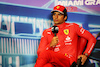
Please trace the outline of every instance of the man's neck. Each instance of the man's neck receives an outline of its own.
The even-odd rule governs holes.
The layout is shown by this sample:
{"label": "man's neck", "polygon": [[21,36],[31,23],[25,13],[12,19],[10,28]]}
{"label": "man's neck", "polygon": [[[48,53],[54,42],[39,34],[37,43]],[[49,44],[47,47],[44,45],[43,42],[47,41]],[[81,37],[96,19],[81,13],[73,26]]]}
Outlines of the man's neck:
{"label": "man's neck", "polygon": [[58,26],[64,23],[66,22],[54,24],[56,26]]}

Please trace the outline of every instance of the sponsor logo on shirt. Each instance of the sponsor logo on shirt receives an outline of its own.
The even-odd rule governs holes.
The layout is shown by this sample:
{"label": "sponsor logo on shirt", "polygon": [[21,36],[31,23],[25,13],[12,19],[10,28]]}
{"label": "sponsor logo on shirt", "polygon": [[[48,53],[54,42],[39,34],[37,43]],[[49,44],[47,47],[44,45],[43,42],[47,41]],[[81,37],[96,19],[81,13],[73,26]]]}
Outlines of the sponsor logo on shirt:
{"label": "sponsor logo on shirt", "polygon": [[47,32],[47,34],[51,34],[51,32]]}
{"label": "sponsor logo on shirt", "polygon": [[47,46],[46,50],[50,49],[48,48]]}
{"label": "sponsor logo on shirt", "polygon": [[86,31],[85,30],[84,28],[81,28],[80,31],[82,34]]}
{"label": "sponsor logo on shirt", "polygon": [[56,47],[60,47],[62,45],[56,45]]}
{"label": "sponsor logo on shirt", "polygon": [[71,23],[68,25],[65,26],[68,27],[74,24],[72,23]]}
{"label": "sponsor logo on shirt", "polygon": [[59,45],[56,45],[55,49],[54,47],[54,52],[56,52],[60,51],[59,47],[62,45],[57,44]]}
{"label": "sponsor logo on shirt", "polygon": [[90,53],[91,52],[95,44],[96,43],[93,43],[89,51],[87,52]]}
{"label": "sponsor logo on shirt", "polygon": [[58,52],[60,49],[58,47],[54,49],[54,52]]}
{"label": "sponsor logo on shirt", "polygon": [[71,39],[69,36],[67,36],[64,42],[65,42],[65,45],[71,45],[72,40]]}
{"label": "sponsor logo on shirt", "polygon": [[64,32],[67,36],[69,33],[69,29],[65,29]]}
{"label": "sponsor logo on shirt", "polygon": [[73,56],[66,53],[65,52],[65,56],[69,58],[73,57]]}

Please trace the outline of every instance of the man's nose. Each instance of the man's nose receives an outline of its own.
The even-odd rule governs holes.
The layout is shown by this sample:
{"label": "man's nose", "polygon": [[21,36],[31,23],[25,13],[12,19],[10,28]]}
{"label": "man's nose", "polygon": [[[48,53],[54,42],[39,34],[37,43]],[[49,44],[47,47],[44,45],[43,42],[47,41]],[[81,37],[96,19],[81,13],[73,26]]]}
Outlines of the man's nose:
{"label": "man's nose", "polygon": [[58,15],[55,15],[55,18],[58,18]]}

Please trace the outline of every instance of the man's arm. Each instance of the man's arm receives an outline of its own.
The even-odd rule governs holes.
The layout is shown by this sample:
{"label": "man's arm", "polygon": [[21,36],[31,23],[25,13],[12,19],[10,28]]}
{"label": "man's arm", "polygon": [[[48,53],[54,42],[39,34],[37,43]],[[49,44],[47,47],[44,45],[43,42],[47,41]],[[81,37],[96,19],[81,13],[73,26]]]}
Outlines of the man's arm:
{"label": "man's arm", "polygon": [[39,46],[37,52],[38,56],[43,50],[47,50],[46,49],[49,45],[47,37],[47,33],[45,29],[42,34]]}
{"label": "man's arm", "polygon": [[[58,36],[56,36],[51,39],[50,39],[52,37],[49,38],[48,34],[46,33],[49,31],[44,30],[42,36],[41,35],[41,39],[38,49],[37,54],[39,55],[42,51],[47,50],[53,50],[56,45],[57,45],[58,41]],[[49,39],[51,40],[51,42],[48,42],[48,38]]]}
{"label": "man's arm", "polygon": [[82,61],[81,59],[82,62],[82,66],[84,64],[87,59],[87,58],[90,54],[92,51],[94,47],[96,42],[96,38],[88,31],[84,29],[83,28],[78,26],[79,25],[75,25],[75,27],[77,31],[76,31],[79,36],[84,38],[88,40],[87,46],[85,50],[82,55],[79,55],[78,58],[82,57]]}

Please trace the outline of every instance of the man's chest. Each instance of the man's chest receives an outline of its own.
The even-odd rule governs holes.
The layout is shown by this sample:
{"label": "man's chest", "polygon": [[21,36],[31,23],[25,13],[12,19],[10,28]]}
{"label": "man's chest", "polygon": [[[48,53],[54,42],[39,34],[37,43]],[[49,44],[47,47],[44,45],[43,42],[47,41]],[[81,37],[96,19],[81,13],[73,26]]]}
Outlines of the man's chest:
{"label": "man's chest", "polygon": [[[67,28],[63,28],[59,29],[59,31],[56,36],[58,36],[58,39],[59,43],[68,42],[74,41],[72,40],[77,36],[75,31],[73,27],[65,27]],[[48,36],[48,42],[52,42],[51,41],[54,36],[54,34],[50,31],[51,32],[47,32],[49,33]]]}

